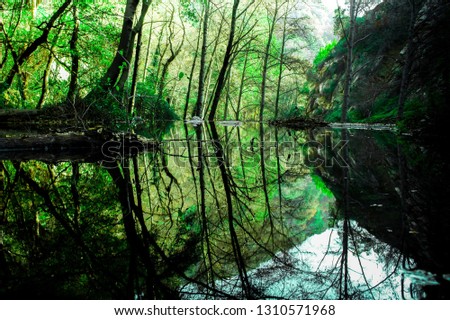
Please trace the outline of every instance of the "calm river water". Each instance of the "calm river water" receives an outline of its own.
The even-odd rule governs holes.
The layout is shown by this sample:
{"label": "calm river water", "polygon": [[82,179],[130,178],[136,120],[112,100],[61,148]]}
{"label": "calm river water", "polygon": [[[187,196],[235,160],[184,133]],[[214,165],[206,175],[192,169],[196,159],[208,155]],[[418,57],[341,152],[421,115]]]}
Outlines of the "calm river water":
{"label": "calm river water", "polygon": [[174,125],[157,148],[129,156],[123,154],[121,141],[106,145],[101,158],[54,156],[52,161],[33,158],[32,151],[26,156],[0,150],[0,294],[1,298],[166,299],[450,299],[450,259],[449,254],[450,234],[448,166],[437,143],[417,144],[388,130],[346,129],[321,128],[301,131],[271,127],[257,123],[223,122],[194,125],[180,122]]}

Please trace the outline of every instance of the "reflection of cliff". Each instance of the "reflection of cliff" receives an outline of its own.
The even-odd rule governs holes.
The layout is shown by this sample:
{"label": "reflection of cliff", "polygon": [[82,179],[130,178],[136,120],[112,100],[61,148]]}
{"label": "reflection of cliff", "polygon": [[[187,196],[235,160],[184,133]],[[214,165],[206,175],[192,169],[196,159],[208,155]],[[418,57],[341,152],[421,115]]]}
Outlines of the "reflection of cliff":
{"label": "reflection of cliff", "polygon": [[447,278],[450,273],[450,253],[448,249],[450,242],[450,210],[448,199],[450,192],[448,181],[450,171],[449,166],[442,153],[443,151],[440,145],[419,146],[405,143],[400,147],[402,164],[404,207],[406,218],[406,222],[409,228],[406,237],[406,247],[411,256],[417,261],[417,269],[423,269],[436,274],[436,280],[442,285],[427,288],[427,292],[430,297],[437,299],[450,297],[450,283]]}
{"label": "reflection of cliff", "polygon": [[[342,298],[341,293],[342,286],[339,280],[342,270],[340,265],[343,242],[341,231],[343,225],[339,223],[334,228],[330,228],[321,233],[309,237],[299,245],[279,253],[270,260],[261,263],[254,269],[249,272],[252,284],[261,290],[261,296],[299,300],[310,299],[317,300]],[[348,258],[348,282],[352,292],[346,299],[410,299],[412,294],[402,292],[402,285],[409,282],[402,279],[400,270],[396,266],[396,261],[401,254],[399,250],[391,248],[388,244],[381,242],[352,220],[349,225],[359,239],[365,239],[365,244],[351,247]],[[233,296],[239,296],[239,280],[236,276],[216,283],[217,287]],[[195,299],[204,299],[208,297],[200,293],[193,295],[186,295],[182,298]],[[196,291],[194,286],[188,286],[186,292]],[[369,245],[376,250],[364,250]],[[390,251],[390,255],[385,255],[386,251]]]}
{"label": "reflection of cliff", "polygon": [[[449,297],[450,291],[445,287],[449,284],[442,279],[442,275],[450,273],[448,250],[444,249],[450,244],[448,233],[449,226],[448,205],[445,200],[450,192],[445,180],[448,167],[441,157],[427,149],[422,149],[401,141],[397,142],[394,134],[380,132],[356,131],[349,133],[348,156],[349,171],[348,206],[348,216],[379,239],[401,250],[405,257],[402,262],[402,268],[417,270],[422,269],[432,273],[434,278],[443,285],[427,289],[428,297],[434,298]],[[321,168],[321,176],[335,195],[337,200],[338,209],[342,215],[344,200],[344,192],[341,169],[335,165]],[[413,267],[408,261],[414,261]]]}

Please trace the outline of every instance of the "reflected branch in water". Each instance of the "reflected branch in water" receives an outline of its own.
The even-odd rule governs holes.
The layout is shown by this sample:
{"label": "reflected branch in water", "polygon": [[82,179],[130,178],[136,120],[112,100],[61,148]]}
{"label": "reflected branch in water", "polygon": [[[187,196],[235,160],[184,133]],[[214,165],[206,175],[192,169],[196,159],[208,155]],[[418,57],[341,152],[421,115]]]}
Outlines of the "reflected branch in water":
{"label": "reflected branch in water", "polygon": [[273,222],[269,196],[267,188],[266,165],[266,158],[265,153],[266,143],[264,133],[264,126],[261,122],[260,127],[259,137],[260,141],[260,159],[261,173],[262,185],[263,189],[266,208],[270,224],[270,237],[274,242],[274,222]]}
{"label": "reflected branch in water", "polygon": [[71,186],[71,190],[74,207],[74,219],[73,217],[75,228],[76,230],[80,230],[79,227],[80,204],[80,197],[77,186],[80,176],[79,168],[79,164],[76,162],[72,162],[72,169]]}
{"label": "reflected branch in water", "polygon": [[[434,238],[429,232],[435,228],[416,211],[427,196],[422,181],[415,181],[414,166],[404,158],[405,178],[401,178],[403,168],[396,144],[379,144],[385,137],[365,132],[351,132],[346,136],[339,131],[330,130],[290,131],[262,129],[253,123],[233,130],[206,125],[194,128],[173,128],[174,135],[162,145],[171,144],[161,152],[147,153],[110,163],[115,168],[105,168],[80,162],[51,164],[36,161],[22,162],[18,167],[7,161],[0,162],[0,263],[7,265],[0,267],[0,296],[23,294],[36,287],[42,296],[65,290],[67,297],[134,298],[195,298],[369,299],[418,298],[424,294],[423,285],[413,284],[410,278],[419,276],[427,257],[435,257],[435,252],[416,252]],[[347,152],[330,142],[334,138],[351,140]],[[405,179],[405,185],[398,190],[407,206],[401,224],[400,199],[396,188]],[[425,222],[415,229],[411,229],[412,223]],[[402,232],[407,235],[403,246],[400,237]],[[352,165],[343,171],[344,160]],[[265,179],[259,165],[263,160]],[[436,284],[439,275],[432,274]],[[260,143],[264,154],[256,148]],[[23,172],[35,183],[28,181]],[[334,157],[340,161],[328,161]]]}
{"label": "reflected branch in water", "polygon": [[[215,276],[213,271],[213,267],[212,250],[211,250],[208,219],[206,211],[206,199],[205,195],[206,191],[205,176],[205,160],[203,149],[203,126],[199,126],[196,128],[197,148],[197,153],[198,161],[197,170],[199,175],[200,189],[200,208],[202,231],[202,245],[206,244],[206,255],[207,259],[203,259],[205,264],[205,269],[208,275],[207,279],[207,283],[211,285],[215,290]],[[215,192],[214,184],[213,186],[214,192]],[[215,292],[213,290],[213,295]],[[215,198],[217,199],[217,195]]]}
{"label": "reflected branch in water", "polygon": [[[69,218],[69,213],[66,209],[68,204],[71,202],[70,193],[59,193],[55,196],[54,192],[56,180],[51,180],[47,184],[36,180],[32,177],[35,175],[39,176],[39,172],[27,171],[22,164],[18,162],[14,162],[12,166],[15,170],[16,176],[28,186],[32,192],[27,191],[26,196],[17,206],[20,207],[29,205],[25,199],[32,199],[31,206],[44,209],[40,212],[44,214],[47,210],[50,215],[47,220],[53,217],[63,229],[67,235],[63,243],[52,243],[53,239],[49,238],[50,232],[57,235],[58,230],[57,225],[45,226],[45,221],[35,220],[36,230],[35,240],[29,249],[29,255],[24,257],[29,264],[25,268],[31,267],[29,272],[39,272],[39,270],[44,273],[38,275],[39,281],[45,280],[46,272],[45,265],[50,264],[54,257],[48,257],[49,261],[42,261],[48,253],[48,249],[43,247],[48,245],[52,246],[53,250],[52,255],[58,254],[59,258],[67,250],[74,253],[78,252],[73,256],[63,258],[75,261],[78,268],[87,268],[86,272],[91,275],[90,281],[92,281],[93,285],[106,291],[117,294],[118,289],[121,285],[121,280],[113,273],[106,268],[99,257],[94,253],[92,246],[89,244],[90,239],[86,238],[77,224]],[[56,269],[50,272],[53,272],[55,283],[70,283],[84,274],[77,274],[79,269],[72,269],[65,274],[63,270]],[[52,294],[52,286],[33,289],[38,292],[32,291],[26,294],[38,296],[42,294]],[[25,220],[25,212],[21,211],[23,223],[29,223],[30,220]],[[55,205],[53,199],[58,199],[58,201],[63,201],[63,205]],[[24,284],[33,288],[33,282]],[[42,226],[42,232],[39,232],[38,226]],[[68,167],[64,167],[61,171],[66,171]],[[82,260],[77,260],[80,255]],[[29,244],[25,243],[22,245],[26,246]],[[59,171],[58,176],[62,177]]]}
{"label": "reflected branch in water", "polygon": [[248,278],[245,263],[242,254],[239,242],[234,225],[235,218],[233,212],[233,206],[231,197],[231,193],[228,175],[226,171],[226,161],[222,145],[221,145],[217,131],[214,122],[211,123],[211,134],[217,160],[221,175],[226,197],[228,218],[229,229],[234,256],[236,261],[240,279],[242,284],[242,289],[246,298],[252,297],[251,288]]}
{"label": "reflected branch in water", "polygon": [[[122,169],[123,175],[119,168],[119,165],[107,169],[110,175],[118,189],[118,196],[122,209],[122,217],[128,245],[130,259],[128,283],[128,295],[135,296],[137,291],[138,296],[142,289],[139,285],[138,277],[138,257],[141,258],[146,271],[146,287],[144,293],[144,298],[152,299],[156,298],[156,287],[164,288],[157,277],[156,268],[153,260],[150,256],[149,244],[151,237],[145,224],[142,212],[136,204],[131,182],[130,172],[128,168],[128,159],[125,159]],[[144,238],[142,241],[138,235],[133,213],[138,219]]]}
{"label": "reflected branch in water", "polygon": [[193,155],[191,149],[191,140],[189,136],[188,130],[188,126],[185,122],[183,126],[184,128],[184,132],[186,139],[188,156],[190,172],[191,172],[191,176],[194,182],[195,197],[196,199],[197,207],[199,204],[199,198],[198,185],[196,179],[195,168],[193,160]]}
{"label": "reflected branch in water", "polygon": [[[342,182],[344,191],[342,208],[344,221],[343,222],[343,242],[341,262],[340,284],[340,288],[339,295],[340,299],[348,300],[349,298],[348,286],[349,282],[348,267],[348,263],[349,225],[349,168],[346,166],[342,166]],[[347,143],[344,147],[344,152],[343,156],[345,163],[349,163],[348,146]],[[341,134],[341,141],[348,141],[348,133],[346,129],[342,129]]]}
{"label": "reflected branch in water", "polygon": [[275,153],[276,158],[277,178],[278,199],[279,210],[279,214],[281,221],[281,228],[282,226],[281,232],[285,234],[284,228],[284,224],[282,210],[282,191],[281,187],[282,179],[281,169],[280,156],[280,150],[278,146],[279,139],[278,132],[278,128],[275,128],[275,135],[276,149],[275,147],[276,155]]}

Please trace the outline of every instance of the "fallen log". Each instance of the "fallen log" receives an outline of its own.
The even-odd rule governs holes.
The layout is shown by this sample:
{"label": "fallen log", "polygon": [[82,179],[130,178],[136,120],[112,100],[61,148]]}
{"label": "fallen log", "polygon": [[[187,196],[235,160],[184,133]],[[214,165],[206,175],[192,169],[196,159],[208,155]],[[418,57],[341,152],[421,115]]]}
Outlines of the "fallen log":
{"label": "fallen log", "polygon": [[307,118],[299,117],[294,117],[296,118],[281,119],[271,120],[269,121],[269,125],[270,125],[278,127],[282,127],[301,130],[302,129],[309,129],[319,127],[323,127],[328,126],[328,123],[319,120]]}
{"label": "fallen log", "polygon": [[19,161],[32,160],[40,160],[49,162],[76,161],[94,162],[106,159],[111,160],[117,158],[121,158],[135,155],[141,152],[154,151],[158,147],[158,143],[138,136],[133,134],[128,134],[107,132],[87,131],[89,132],[40,134],[17,136],[6,136],[0,137],[0,160],[14,160]]}

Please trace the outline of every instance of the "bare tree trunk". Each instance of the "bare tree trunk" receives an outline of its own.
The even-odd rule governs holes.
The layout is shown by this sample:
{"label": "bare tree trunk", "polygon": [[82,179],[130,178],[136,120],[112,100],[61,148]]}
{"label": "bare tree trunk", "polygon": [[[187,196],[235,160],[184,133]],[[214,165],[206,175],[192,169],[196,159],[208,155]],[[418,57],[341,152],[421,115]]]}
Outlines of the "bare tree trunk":
{"label": "bare tree trunk", "polygon": [[161,28],[160,34],[158,38],[158,40],[155,51],[152,58],[152,67],[157,70],[153,72],[154,74],[154,89],[156,93],[156,89],[158,86],[158,80],[160,73],[162,62],[162,60],[165,54],[166,49],[164,49],[162,53],[161,51],[162,41],[164,35],[163,28],[165,28],[165,23]]}
{"label": "bare tree trunk", "polygon": [[263,114],[265,106],[266,86],[267,76],[269,57],[269,53],[272,42],[272,39],[276,22],[277,17],[279,8],[278,4],[278,0],[275,0],[275,11],[269,26],[269,30],[268,39],[266,44],[266,48],[264,54],[264,58],[262,68],[261,96],[259,114],[259,121],[262,122],[264,117],[263,118]]}
{"label": "bare tree trunk", "polygon": [[344,85],[344,93],[342,109],[341,118],[341,122],[347,122],[347,115],[349,107],[350,101],[350,91],[352,80],[352,74],[353,52],[356,23],[356,5],[355,0],[349,0],[350,10],[350,25],[348,33],[345,37],[346,37],[347,50],[346,63]]}
{"label": "bare tree trunk", "polygon": [[233,204],[231,195],[232,195],[230,186],[231,184],[226,169],[227,163],[222,145],[214,123],[213,121],[211,124],[211,132],[215,153],[220,171],[226,198],[228,218],[228,224],[234,256],[245,297],[250,299],[252,296],[251,287],[249,281],[245,265],[235,227],[235,219],[233,211]]}
{"label": "bare tree trunk", "polygon": [[115,87],[119,78],[120,73],[122,68],[128,64],[129,64],[129,60],[126,59],[130,56],[129,51],[134,49],[132,47],[133,42],[133,29],[134,19],[139,0],[128,0],[126,6],[122,26],[122,30],[120,39],[115,56],[111,64],[105,74],[100,84],[102,89],[106,91]]}
{"label": "bare tree trunk", "polygon": [[[212,69],[212,65],[214,62],[216,55],[217,50],[219,43],[220,36],[222,33],[223,27],[225,22],[223,21],[226,19],[221,19],[217,34],[217,36],[214,42],[214,46],[211,52],[209,60],[208,67],[206,68],[205,77],[207,80],[205,84],[204,95],[204,97],[208,97],[209,95],[210,86],[213,72],[211,71]],[[208,111],[212,103],[214,96],[212,96],[207,103],[207,106],[202,112],[203,117]],[[214,86],[213,91],[216,90]]]}
{"label": "bare tree trunk", "polygon": [[209,9],[210,5],[209,0],[206,0],[204,7],[203,24],[202,45],[200,61],[199,82],[197,100],[194,112],[194,116],[201,116],[202,109],[204,101],[205,74],[205,69],[207,49],[208,26],[209,14]]}
{"label": "bare tree trunk", "polygon": [[[127,179],[122,174],[118,166],[107,170],[118,189],[118,196],[122,209],[122,218],[130,257],[129,266],[127,297],[134,298],[135,290],[135,284],[137,276],[138,255],[139,251],[138,247],[140,242],[136,232],[136,223],[133,214],[132,207],[131,198],[129,192],[130,192]],[[127,163],[128,165],[128,159],[126,159]]]}
{"label": "bare tree trunk", "polygon": [[[341,258],[340,281],[340,299],[349,300],[349,292],[348,287],[350,279],[349,278],[349,271],[348,260],[349,246],[348,248],[349,240],[349,231],[350,227],[349,216],[349,170],[348,166],[342,166],[343,176],[343,182],[342,180],[344,190],[342,208],[343,206],[343,214],[344,218],[343,225],[342,254]],[[345,163],[349,163],[348,144],[345,144],[343,151],[344,152],[343,157]],[[347,129],[342,129],[341,134],[341,141],[348,141],[348,133]]]}
{"label": "bare tree trunk", "polygon": [[173,62],[180,52],[185,40],[185,30],[183,24],[183,36],[181,42],[177,48],[174,48],[172,39],[174,38],[175,32],[173,28],[174,10],[176,9],[172,6],[172,12],[170,20],[168,26],[170,33],[168,40],[169,44],[170,56],[163,65],[160,78],[158,92],[158,97],[161,98],[163,97],[163,92],[166,84],[166,80],[170,64]]}
{"label": "bare tree trunk", "polygon": [[128,112],[128,115],[132,115],[134,111],[137,82],[138,72],[140,59],[140,55],[142,43],[142,28],[138,33],[135,58],[134,65],[130,94],[127,112]]}
{"label": "bare tree trunk", "polygon": [[198,163],[197,170],[199,171],[200,193],[200,210],[202,222],[202,233],[205,240],[207,254],[208,264],[205,268],[209,271],[210,279],[213,289],[215,286],[213,267],[212,253],[210,239],[209,234],[208,221],[206,210],[206,196],[205,173],[205,165],[203,148],[202,133],[202,126],[198,126],[196,129],[197,144],[198,156]]}
{"label": "bare tree trunk", "polygon": [[147,73],[148,62],[150,55],[150,47],[152,39],[153,27],[153,17],[152,19],[153,13],[153,8],[152,6],[151,14],[151,18],[149,32],[148,41],[147,45],[146,56],[144,65],[144,69],[143,74],[142,81],[145,81]]}
{"label": "bare tree trunk", "polygon": [[267,184],[266,165],[265,141],[265,137],[264,124],[259,122],[260,133],[259,131],[260,145],[259,147],[260,155],[261,177],[264,195],[265,203],[270,224],[270,237],[273,240],[274,223],[272,217],[272,213],[270,203],[268,188]]}
{"label": "bare tree trunk", "polygon": [[278,117],[279,109],[279,104],[282,78],[283,74],[284,61],[284,57],[286,41],[287,30],[286,29],[288,15],[289,5],[289,1],[288,1],[283,23],[283,32],[281,44],[281,49],[279,61],[279,73],[278,75],[277,86],[275,104],[275,119],[279,118]]}
{"label": "bare tree trunk", "polygon": [[214,120],[215,115],[217,110],[220,99],[221,93],[223,89],[227,71],[229,67],[231,60],[235,32],[237,16],[237,12],[240,0],[234,0],[233,5],[229,36],[225,54],[220,72],[217,81],[216,89],[214,95],[213,101],[211,107],[210,113],[208,117],[210,121]]}
{"label": "bare tree trunk", "polygon": [[278,194],[279,214],[279,218],[281,222],[281,227],[282,233],[284,233],[285,225],[283,222],[284,218],[283,217],[283,207],[282,186],[282,176],[281,169],[280,152],[279,143],[278,145],[279,140],[278,127],[275,127],[275,143],[276,141],[275,150],[276,161],[277,173],[277,184]]}
{"label": "bare tree trunk", "polygon": [[122,91],[129,76],[131,61],[133,57],[134,45],[136,35],[142,31],[144,20],[147,12],[151,3],[151,0],[144,0],[139,18],[139,19],[134,27],[131,31],[129,47],[125,55],[125,60],[122,65],[121,72],[119,79],[116,86],[115,85],[114,90],[117,88]]}
{"label": "bare tree trunk", "polygon": [[248,57],[249,51],[247,50],[245,55],[243,69],[240,81],[240,84],[238,96],[236,111],[236,120],[239,120],[240,116],[241,106],[243,93],[244,87],[246,70],[248,61]]}
{"label": "bare tree trunk", "polygon": [[183,119],[186,119],[188,111],[190,99],[191,94],[193,77],[195,69],[199,50],[201,29],[199,27],[199,31],[197,37],[196,50],[194,56],[193,61],[190,72],[188,81],[188,85],[185,102],[184,110],[183,115]]}
{"label": "bare tree trunk", "polygon": [[[232,68],[229,68],[226,78],[226,92],[225,97],[224,112],[223,119],[226,120],[227,120],[228,114],[228,110],[230,103],[230,80],[232,76]],[[228,139],[227,140],[228,142]]]}
{"label": "bare tree trunk", "polygon": [[41,109],[45,101],[48,89],[48,82],[50,71],[51,64],[53,60],[53,56],[52,52],[53,46],[50,50],[49,55],[47,62],[46,67],[43,74],[42,81],[41,94],[39,100],[37,104],[36,109]]}
{"label": "bare tree trunk", "polygon": [[54,47],[56,44],[61,29],[59,29],[57,34],[52,44],[49,49],[49,54],[45,70],[44,71],[42,81],[42,85],[40,98],[36,107],[37,110],[41,109],[45,101],[48,90],[48,83],[49,77],[51,70],[51,65],[53,61],[53,51]]}
{"label": "bare tree trunk", "polygon": [[67,100],[73,105],[75,105],[76,100],[78,96],[78,83],[79,61],[79,53],[77,47],[78,36],[79,28],[79,23],[77,13],[77,7],[73,5],[72,13],[73,11],[74,26],[71,39],[69,43],[70,47],[71,57],[72,62],[71,63],[71,70],[70,77],[69,90],[67,96]]}

